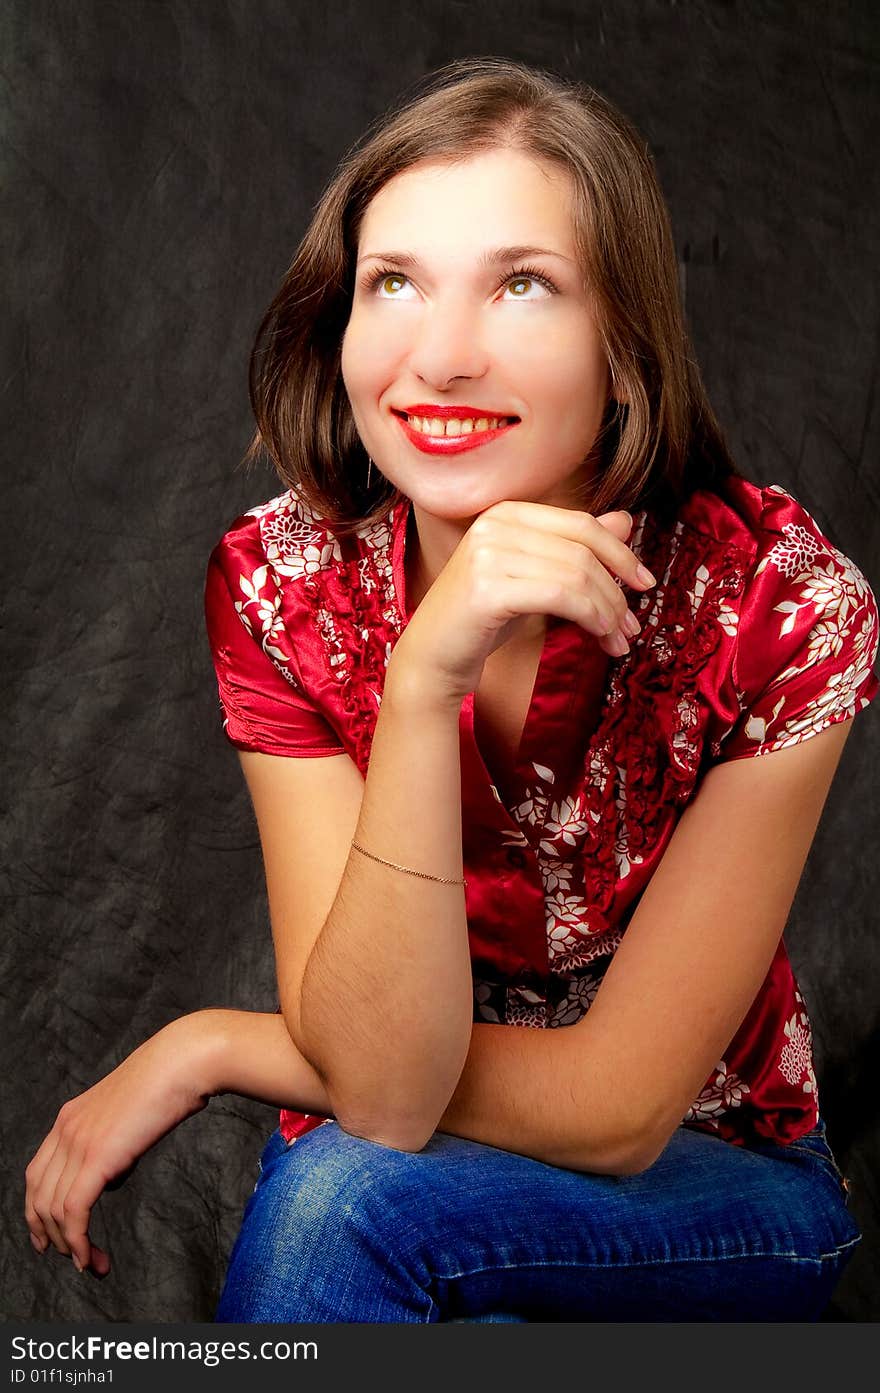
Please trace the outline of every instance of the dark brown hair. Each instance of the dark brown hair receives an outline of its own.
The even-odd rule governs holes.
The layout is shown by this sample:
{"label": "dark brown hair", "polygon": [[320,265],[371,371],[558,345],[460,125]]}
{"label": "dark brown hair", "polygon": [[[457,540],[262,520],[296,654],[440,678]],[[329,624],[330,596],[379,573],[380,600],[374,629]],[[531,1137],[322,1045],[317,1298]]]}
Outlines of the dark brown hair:
{"label": "dark brown hair", "polygon": [[573,179],[573,229],[616,389],[626,405],[611,399],[594,450],[598,466],[586,509],[597,515],[612,509],[647,507],[669,519],[694,487],[711,487],[736,470],[708,401],[693,355],[681,306],[677,264],[668,214],[649,150],[629,120],[593,89],[511,60],[478,58],[459,60],[428,75],[410,96],[377,119],[346,155],[321,198],[282,285],[259,326],[250,363],[249,388],[257,429],[244,460],[249,463],[265,448],[285,486],[294,488],[313,512],[342,537],[383,516],[403,495],[374,468],[370,489],[366,485],[367,456],[356,430],[340,370],[342,342],[354,293],[354,269],[360,225],[370,201],[391,178],[422,161],[451,161],[504,146],[562,167]]}

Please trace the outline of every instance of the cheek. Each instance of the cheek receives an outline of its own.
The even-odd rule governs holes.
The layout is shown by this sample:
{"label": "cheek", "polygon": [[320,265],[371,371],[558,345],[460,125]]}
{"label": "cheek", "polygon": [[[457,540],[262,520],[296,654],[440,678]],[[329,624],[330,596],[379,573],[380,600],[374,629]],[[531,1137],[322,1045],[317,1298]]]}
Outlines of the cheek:
{"label": "cheek", "polygon": [[610,388],[610,375],[604,362],[573,356],[567,360],[561,359],[550,370],[545,362],[541,367],[536,364],[530,378],[530,387],[551,414],[561,414],[570,419],[590,419],[603,412]]}
{"label": "cheek", "polygon": [[387,333],[381,333],[362,316],[355,314],[350,320],[342,340],[341,369],[343,379],[350,396],[359,392],[373,392],[384,385],[384,381],[399,356],[399,351],[391,341]]}
{"label": "cheek", "polygon": [[341,350],[340,367],[345,382],[348,387],[356,381],[364,364],[364,357],[361,346],[362,335],[357,320],[353,317],[347,326],[342,339]]}
{"label": "cheek", "polygon": [[506,366],[545,384],[556,381],[561,387],[576,383],[589,386],[603,382],[607,368],[607,363],[603,347],[592,325],[585,325],[581,319],[548,314],[541,322],[518,324],[511,319],[498,326],[492,342],[492,350]]}

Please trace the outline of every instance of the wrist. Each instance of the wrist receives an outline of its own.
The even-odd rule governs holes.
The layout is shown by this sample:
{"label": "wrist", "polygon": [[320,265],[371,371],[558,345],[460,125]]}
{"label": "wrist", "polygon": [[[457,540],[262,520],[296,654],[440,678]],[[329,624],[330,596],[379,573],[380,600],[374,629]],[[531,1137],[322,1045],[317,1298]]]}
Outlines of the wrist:
{"label": "wrist", "polygon": [[154,1037],[164,1048],[167,1055],[168,1075],[172,1082],[176,1081],[185,1092],[195,1095],[206,1102],[213,1096],[226,1091],[223,1084],[224,1068],[229,1046],[229,1036],[223,1019],[227,1013],[221,1009],[206,1008],[173,1020]]}
{"label": "wrist", "polygon": [[446,690],[436,677],[425,674],[411,657],[405,642],[405,633],[399,640],[393,651],[387,667],[383,695],[383,707],[387,704],[400,709],[415,709],[422,713],[436,713],[458,719],[465,694]]}

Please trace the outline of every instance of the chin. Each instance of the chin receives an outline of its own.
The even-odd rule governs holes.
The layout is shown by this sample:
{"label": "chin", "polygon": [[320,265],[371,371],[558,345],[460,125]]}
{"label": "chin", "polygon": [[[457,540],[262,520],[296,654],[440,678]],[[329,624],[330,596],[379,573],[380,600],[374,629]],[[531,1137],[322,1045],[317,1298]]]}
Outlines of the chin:
{"label": "chin", "polygon": [[468,525],[489,508],[509,497],[505,494],[496,494],[475,498],[463,499],[458,491],[454,497],[433,497],[426,491],[416,490],[408,495],[416,506],[433,517],[459,525]]}

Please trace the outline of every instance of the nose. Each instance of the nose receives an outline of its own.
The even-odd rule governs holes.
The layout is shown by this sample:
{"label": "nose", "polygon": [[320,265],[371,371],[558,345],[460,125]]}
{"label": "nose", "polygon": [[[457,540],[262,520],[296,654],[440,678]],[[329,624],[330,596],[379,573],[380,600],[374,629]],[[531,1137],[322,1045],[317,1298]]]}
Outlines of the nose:
{"label": "nose", "polygon": [[410,357],[410,365],[415,374],[424,381],[439,390],[458,378],[477,379],[485,374],[489,365],[489,358],[480,328],[479,315],[461,298],[441,302],[437,301],[425,311]]}

